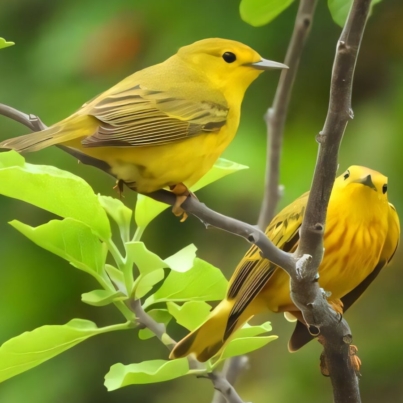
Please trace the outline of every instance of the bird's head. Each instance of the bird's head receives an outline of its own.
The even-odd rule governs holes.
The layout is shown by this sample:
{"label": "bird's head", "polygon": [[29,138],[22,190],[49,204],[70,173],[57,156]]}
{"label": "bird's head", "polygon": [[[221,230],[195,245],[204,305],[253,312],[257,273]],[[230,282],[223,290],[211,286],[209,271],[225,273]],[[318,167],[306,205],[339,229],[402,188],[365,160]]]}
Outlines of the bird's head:
{"label": "bird's head", "polygon": [[362,166],[350,166],[345,172],[336,179],[333,189],[342,190],[347,190],[351,193],[351,197],[361,198],[362,197],[368,201],[374,197],[380,200],[387,202],[388,198],[387,196],[388,178],[376,171]]}
{"label": "bird's head", "polygon": [[211,38],[198,41],[190,45],[180,48],[177,55],[190,66],[192,66],[205,76],[210,83],[225,94],[229,93],[235,89],[239,91],[243,94],[247,88],[263,71],[273,69],[281,69],[288,68],[286,65],[268,60],[262,58],[258,53],[248,46],[236,41],[217,38]]}

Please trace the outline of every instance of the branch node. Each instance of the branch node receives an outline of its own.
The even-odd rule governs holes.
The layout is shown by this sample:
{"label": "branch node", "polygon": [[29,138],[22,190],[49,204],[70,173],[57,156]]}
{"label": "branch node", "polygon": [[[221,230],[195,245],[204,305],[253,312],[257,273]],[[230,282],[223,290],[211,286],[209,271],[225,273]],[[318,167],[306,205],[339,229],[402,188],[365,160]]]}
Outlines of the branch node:
{"label": "branch node", "polygon": [[349,108],[348,114],[349,118],[349,119],[353,120],[354,118],[354,113],[352,109],[353,108]]}
{"label": "branch node", "polygon": [[342,339],[345,344],[350,345],[351,345],[353,339],[351,334],[348,334],[344,336],[343,337]]}
{"label": "branch node", "polygon": [[316,135],[315,139],[318,144],[323,144],[326,140],[326,134],[322,131],[320,131],[318,135]]}
{"label": "branch node", "polygon": [[316,337],[318,337],[320,335],[320,331],[319,327],[318,327],[314,325],[309,325],[308,328],[308,330],[311,336]]}
{"label": "branch node", "polygon": [[296,276],[298,280],[302,280],[304,277],[305,272],[307,267],[310,263],[312,260],[312,256],[308,254],[304,254],[302,257],[297,260],[295,267]]}
{"label": "branch node", "polygon": [[323,232],[324,228],[324,225],[320,223],[316,223],[314,226],[315,231],[322,232]]}

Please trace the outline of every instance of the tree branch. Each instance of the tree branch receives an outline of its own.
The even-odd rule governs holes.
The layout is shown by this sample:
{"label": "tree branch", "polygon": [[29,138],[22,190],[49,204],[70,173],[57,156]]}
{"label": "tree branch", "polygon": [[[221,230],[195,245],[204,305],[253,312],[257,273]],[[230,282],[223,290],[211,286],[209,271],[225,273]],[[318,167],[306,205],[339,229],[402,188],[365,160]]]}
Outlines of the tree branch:
{"label": "tree branch", "polygon": [[[230,385],[234,386],[237,379],[243,370],[247,367],[249,360],[245,354],[241,356],[236,356],[226,360],[222,371],[220,375],[227,380]],[[214,394],[213,398],[211,403],[225,403],[226,399],[222,392],[217,390]]]}
{"label": "tree branch", "polygon": [[317,137],[319,149],[311,190],[304,218],[300,232],[300,242],[296,253],[296,257],[307,255],[313,256],[311,262],[307,262],[302,276],[291,276],[291,295],[295,304],[302,312],[306,323],[317,332],[324,347],[324,356],[331,379],[333,387],[335,403],[360,402],[360,397],[357,377],[348,356],[350,344],[352,340],[351,332],[345,321],[339,322],[336,313],[326,312],[326,303],[317,284],[317,271],[323,255],[323,239],[327,209],[333,184],[336,176],[339,147],[348,121],[353,117],[351,106],[351,98],[354,72],[360,46],[369,12],[370,0],[354,0],[352,7],[338,43],[332,73],[329,106],[324,128]]}
{"label": "tree branch", "polygon": [[284,63],[290,68],[282,70],[272,107],[268,109],[265,117],[267,128],[267,140],[268,144],[267,149],[266,180],[265,189],[258,224],[261,229],[265,229],[273,218],[279,200],[282,194],[282,186],[279,185],[279,175],[282,144],[284,127],[288,109],[291,94],[305,42],[309,34],[317,1],[315,0],[301,0],[296,18],[293,32]]}

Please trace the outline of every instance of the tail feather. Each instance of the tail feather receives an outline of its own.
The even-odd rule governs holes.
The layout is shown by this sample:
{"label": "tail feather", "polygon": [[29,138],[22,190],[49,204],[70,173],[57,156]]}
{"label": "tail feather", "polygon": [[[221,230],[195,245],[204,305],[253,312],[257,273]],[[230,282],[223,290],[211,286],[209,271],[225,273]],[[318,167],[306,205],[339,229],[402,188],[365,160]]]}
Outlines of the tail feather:
{"label": "tail feather", "polygon": [[0,143],[0,148],[7,149],[12,149],[18,152],[31,152],[40,150],[56,144],[63,143],[79,138],[88,136],[94,134],[98,125],[96,119],[88,116],[74,116],[63,121],[42,131],[32,133],[6,140]]}
{"label": "tail feather", "polygon": [[170,359],[184,357],[192,353],[196,355],[197,360],[201,362],[205,362],[220,351],[228,339],[225,335],[228,317],[233,304],[227,300],[223,300],[212,312],[206,321],[198,328],[186,336],[185,338],[178,342],[172,351],[170,357]]}
{"label": "tail feather", "polygon": [[224,299],[211,313],[207,319],[200,327],[193,331],[176,344],[170,355],[170,359],[184,357],[190,354],[195,354],[198,361],[204,362],[220,352],[225,345],[231,338],[235,331],[241,327],[245,323],[255,314],[261,311],[260,306],[256,304],[251,303],[243,313],[234,321],[228,326],[231,312],[235,301],[233,300]]}

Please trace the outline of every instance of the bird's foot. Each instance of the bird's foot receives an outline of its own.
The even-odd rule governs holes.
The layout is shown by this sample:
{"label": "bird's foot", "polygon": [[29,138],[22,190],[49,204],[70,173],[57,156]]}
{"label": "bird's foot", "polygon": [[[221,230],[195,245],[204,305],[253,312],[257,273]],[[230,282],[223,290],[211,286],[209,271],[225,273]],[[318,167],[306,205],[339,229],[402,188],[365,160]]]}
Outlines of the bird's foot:
{"label": "bird's foot", "polygon": [[362,362],[361,361],[357,354],[358,350],[358,348],[354,345],[350,345],[349,348],[349,356],[351,365],[353,368],[357,376],[361,376],[360,370]]}
{"label": "bird's foot", "polygon": [[171,192],[175,194],[176,196],[176,200],[174,205],[173,206],[172,211],[174,215],[179,217],[182,216],[180,222],[184,222],[187,218],[188,216],[181,206],[189,196],[193,197],[197,199],[197,198],[194,193],[189,190],[183,183],[181,183],[170,187]]}
{"label": "bird's foot", "polygon": [[118,194],[120,199],[124,198],[123,192],[124,188],[124,181],[120,179],[119,178],[116,182],[115,186],[113,188]]}
{"label": "bird's foot", "polygon": [[[361,376],[360,370],[361,366],[362,363],[360,359],[357,355],[358,349],[355,345],[349,345],[349,350],[348,354],[350,361],[350,363],[355,372],[357,376]],[[323,376],[329,377],[330,375],[324,352],[323,351],[320,357],[320,369]]]}

